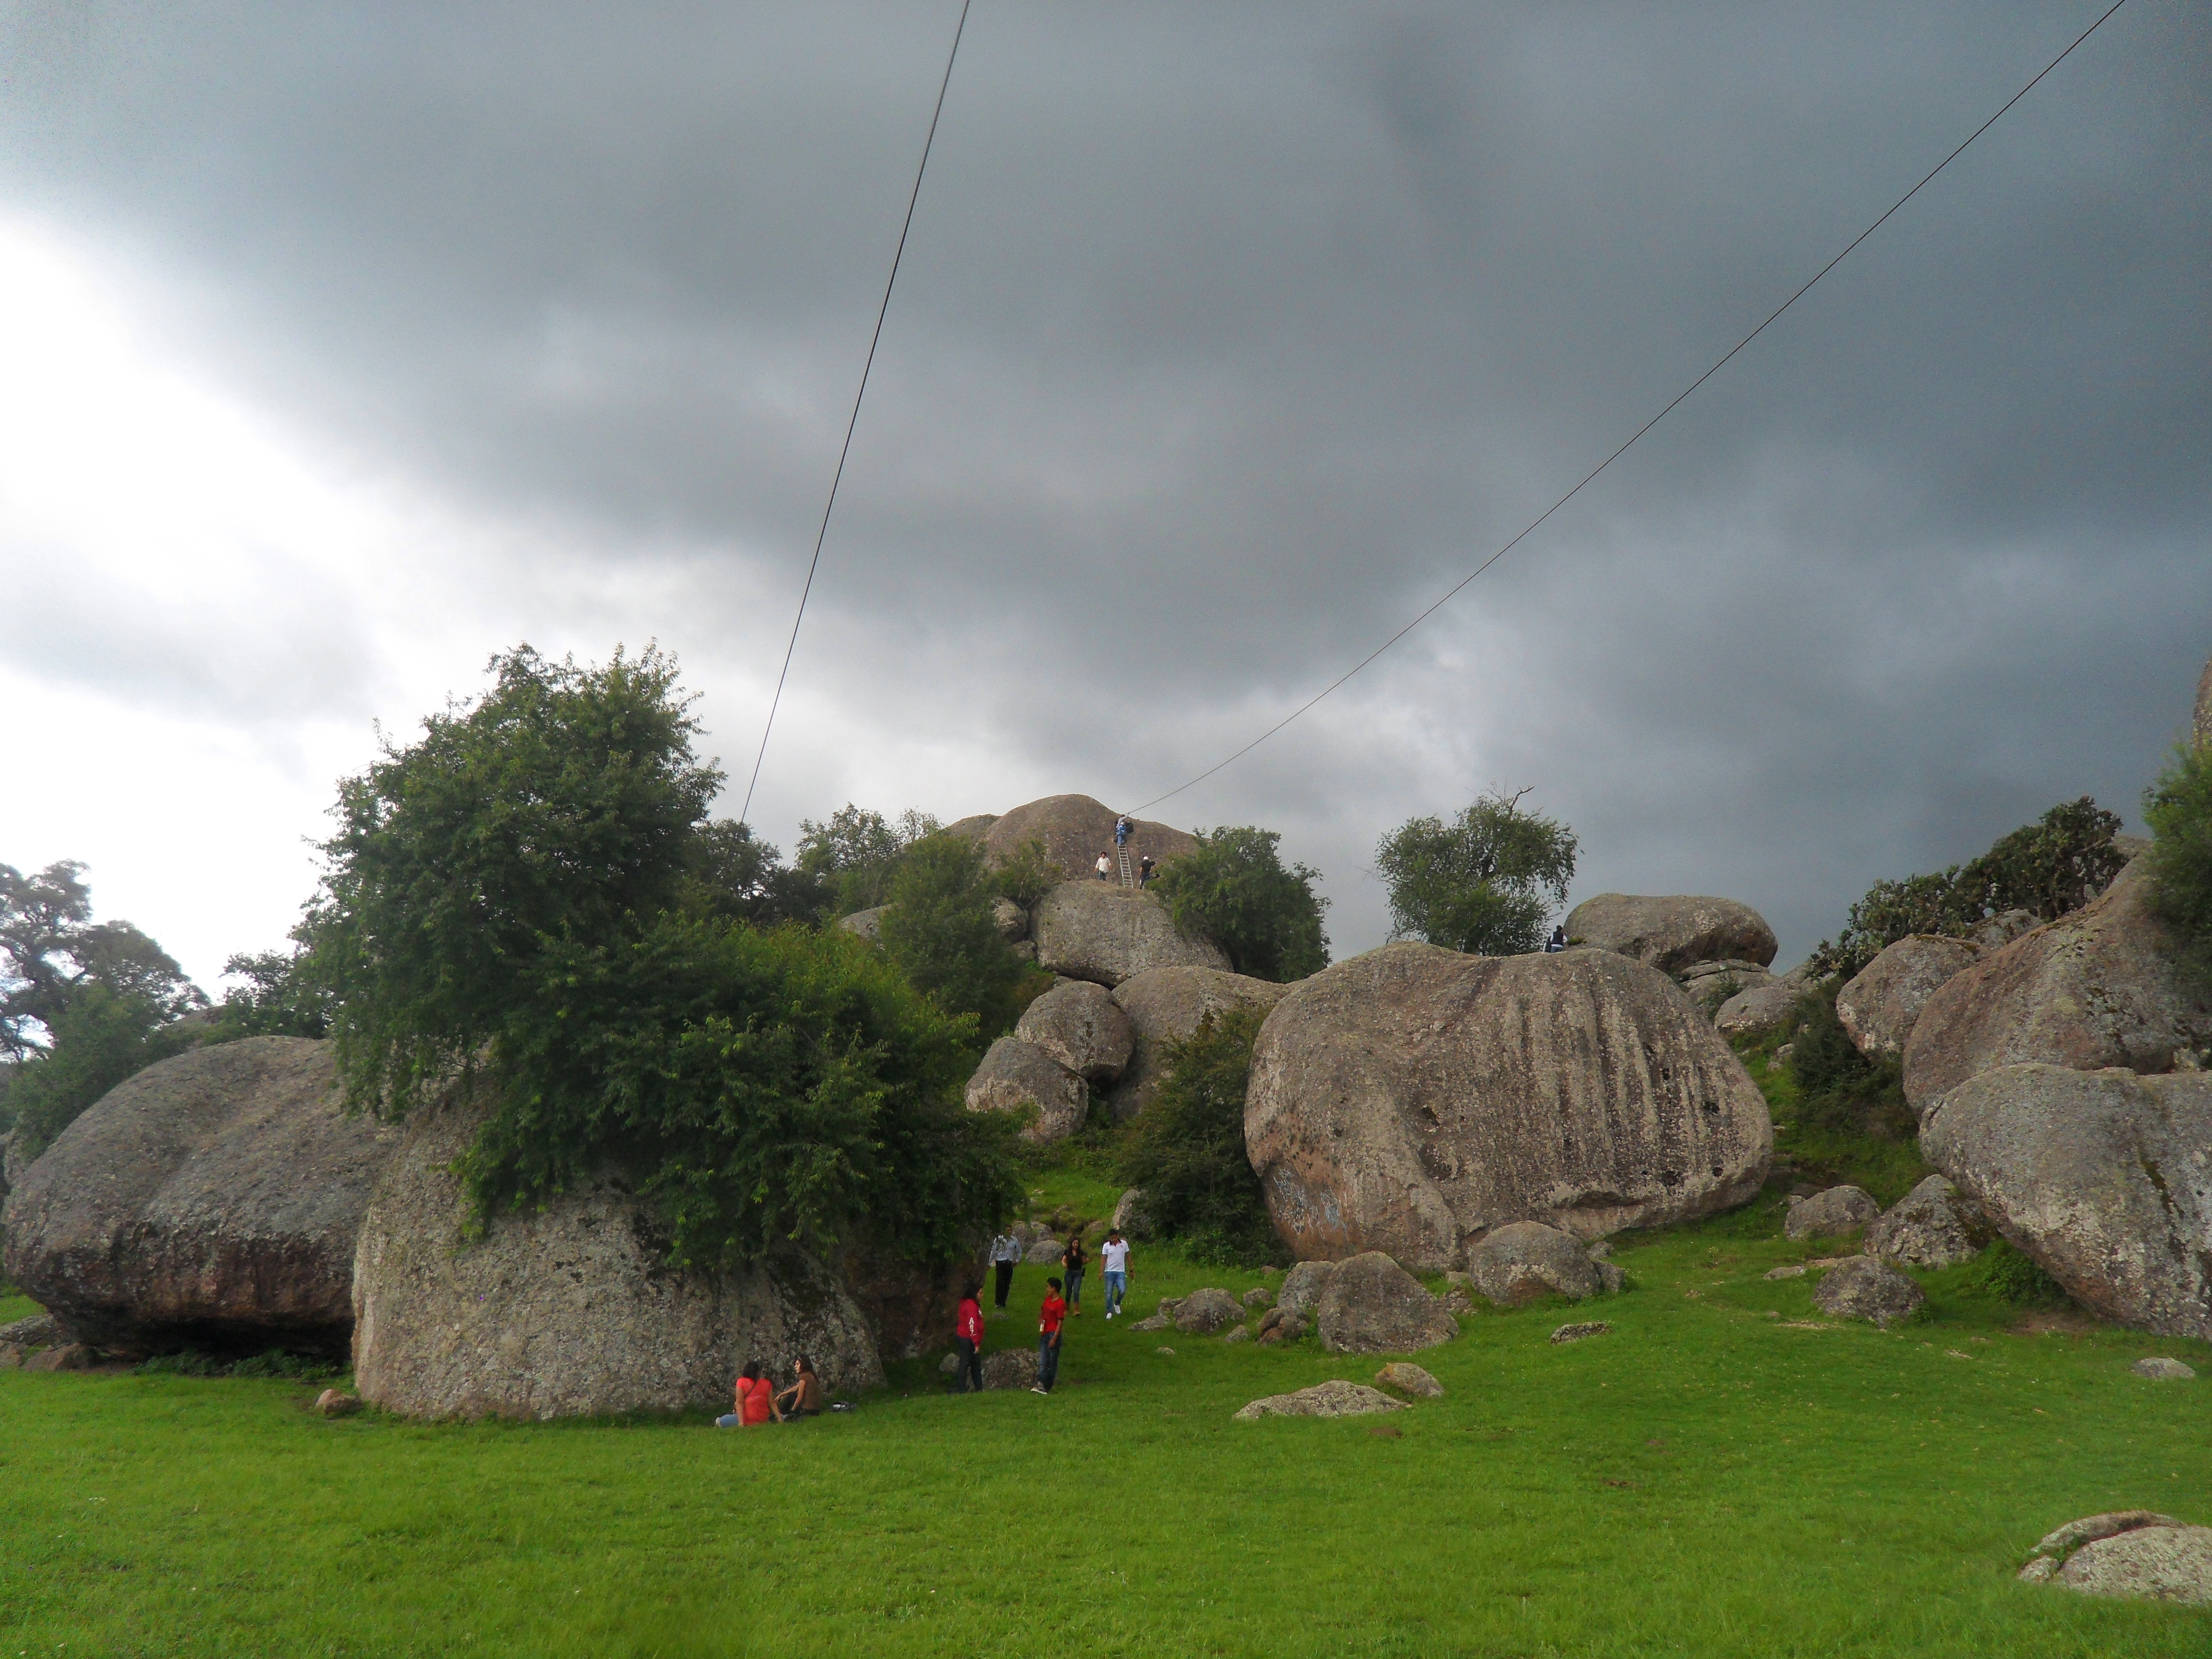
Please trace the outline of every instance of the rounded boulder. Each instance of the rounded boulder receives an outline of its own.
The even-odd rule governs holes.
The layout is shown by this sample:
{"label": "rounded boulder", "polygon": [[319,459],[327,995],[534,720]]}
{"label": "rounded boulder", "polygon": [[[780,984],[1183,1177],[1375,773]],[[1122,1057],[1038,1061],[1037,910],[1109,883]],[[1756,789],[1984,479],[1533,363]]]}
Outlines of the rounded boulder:
{"label": "rounded boulder", "polygon": [[1227,958],[1216,946],[1178,932],[1166,904],[1153,894],[1094,880],[1065,882],[1051,890],[1037,906],[1033,930],[1039,966],[1064,976],[1114,988],[1149,970],[1173,966],[1227,969]]}
{"label": "rounded boulder", "polygon": [[1627,956],[1672,975],[1701,962],[1738,960],[1763,969],[1771,964],[1778,947],[1775,934],[1758,912],[1736,900],[1703,896],[1635,896],[1607,892],[1586,901],[1571,911],[1564,926],[1570,941]]}
{"label": "rounded boulder", "polygon": [[1167,966],[1137,973],[1114,988],[1113,999],[1130,1021],[1133,1036],[1130,1059],[1109,1103],[1117,1120],[1126,1121],[1148,1105],[1165,1073],[1165,1044],[1189,1040],[1209,1014],[1218,1017],[1238,1006],[1272,1008],[1290,988],[1212,966]]}
{"label": "rounded boulder", "polygon": [[1088,1113],[1089,1092],[1084,1079],[1042,1050],[1012,1036],[997,1038],[966,1086],[965,1104],[972,1111],[1013,1111],[1034,1106],[1037,1117],[1024,1132],[1024,1138],[1040,1144],[1060,1140],[1080,1129]]}
{"label": "rounded boulder", "polygon": [[1068,1070],[1093,1083],[1110,1083],[1121,1076],[1130,1058],[1135,1036],[1130,1020],[1106,988],[1088,981],[1065,979],[1030,1003],[1015,1028],[1013,1036],[1044,1052]]}
{"label": "rounded boulder", "polygon": [[1856,1186],[1844,1185],[1829,1188],[1805,1198],[1792,1200],[1784,1222],[1784,1237],[1794,1240],[1843,1236],[1865,1228],[1881,1214],[1880,1204],[1869,1194]]}
{"label": "rounded boulder", "polygon": [[1960,1194],[1952,1182],[1940,1174],[1927,1176],[1904,1198],[1868,1226],[1863,1253],[1888,1261],[1923,1268],[1938,1268],[1960,1265],[1976,1257],[1995,1235],[1977,1206]]}
{"label": "rounded boulder", "polygon": [[1828,1270],[1814,1292],[1815,1307],[1834,1317],[1865,1320],[1882,1328],[1911,1316],[1924,1304],[1924,1294],[1911,1279],[1882,1261],[1863,1255],[1847,1259]]}
{"label": "rounded boulder", "polygon": [[1538,1220],[1586,1238],[1710,1215],[1755,1196],[1771,1159],[1772,1130],[1764,1098],[1726,1042],[1664,974],[1620,955],[1591,949],[1492,959],[1402,943],[1348,959],[1293,986],[1268,1017],[1255,1049],[1245,1114],[1246,1146],[1279,1237],[1299,1258],[1334,1258],[1379,1249],[1427,1272],[1463,1267],[1470,1243],[1513,1221]]}
{"label": "rounded boulder", "polygon": [[[1065,881],[1095,879],[1094,863],[1101,850],[1112,854],[1116,812],[1091,797],[1073,794],[1048,797],[1021,805],[986,823],[976,819],[963,820],[954,830],[975,835],[992,864],[1012,860],[1026,842],[1035,840],[1043,846],[1046,862]],[[1191,834],[1156,822],[1135,819],[1127,848],[1133,869],[1146,854],[1160,866],[1197,849],[1199,843]]]}
{"label": "rounded boulder", "polygon": [[1334,1352],[1388,1353],[1415,1352],[1448,1341],[1460,1334],[1457,1322],[1422,1285],[1390,1257],[1381,1252],[1365,1252],[1337,1264],[1322,1289],[1316,1304],[1316,1326],[1322,1346]]}
{"label": "rounded boulder", "polygon": [[1517,1308],[1555,1293],[1578,1300],[1598,1293],[1606,1287],[1583,1241],[1572,1235],[1540,1223],[1522,1221],[1494,1230],[1470,1251],[1468,1270],[1475,1288],[1496,1305]]}
{"label": "rounded boulder", "polygon": [[1978,961],[1981,952],[1972,945],[1959,939],[1923,934],[1908,936],[1888,945],[1838,993],[1836,1014],[1860,1053],[1869,1057],[1894,1057],[1901,1054],[1905,1042],[1930,999],[1942,986]]}

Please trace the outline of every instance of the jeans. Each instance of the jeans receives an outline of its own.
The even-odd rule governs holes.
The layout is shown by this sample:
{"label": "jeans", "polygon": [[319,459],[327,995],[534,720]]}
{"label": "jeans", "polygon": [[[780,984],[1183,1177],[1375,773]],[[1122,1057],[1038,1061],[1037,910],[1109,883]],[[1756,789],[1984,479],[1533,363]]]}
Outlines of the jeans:
{"label": "jeans", "polygon": [[1106,1298],[1106,1310],[1109,1315],[1118,1312],[1127,1288],[1127,1272],[1109,1269],[1103,1273]]}
{"label": "jeans", "polygon": [[995,1306],[1000,1310],[1005,1310],[1016,1263],[1003,1261],[994,1263],[995,1275]]}
{"label": "jeans", "polygon": [[1079,1308],[1083,1282],[1085,1270],[1081,1268],[1065,1269],[1065,1298],[1070,1310],[1074,1310]]}
{"label": "jeans", "polygon": [[956,1351],[959,1357],[959,1364],[956,1370],[952,1392],[974,1392],[983,1390],[983,1382],[980,1350],[977,1344],[965,1338],[956,1338]]}
{"label": "jeans", "polygon": [[1060,1348],[1060,1335],[1056,1333],[1039,1336],[1037,1385],[1049,1392],[1055,1382]]}

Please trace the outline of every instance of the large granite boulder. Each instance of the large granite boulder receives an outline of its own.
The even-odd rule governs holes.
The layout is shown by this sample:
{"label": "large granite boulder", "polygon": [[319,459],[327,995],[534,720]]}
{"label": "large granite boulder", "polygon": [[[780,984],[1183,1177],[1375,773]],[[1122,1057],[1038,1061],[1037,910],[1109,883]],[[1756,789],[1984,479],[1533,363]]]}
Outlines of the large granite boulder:
{"label": "large granite boulder", "polygon": [[1089,1091],[1084,1079],[1041,1049],[1012,1036],[997,1038],[966,1086],[965,1101],[968,1109],[978,1111],[1011,1111],[1034,1105],[1037,1119],[1024,1131],[1024,1138],[1042,1145],[1063,1139],[1082,1128],[1088,1112]]}
{"label": "large granite boulder", "polygon": [[1843,1236],[1868,1226],[1881,1214],[1879,1203],[1863,1189],[1853,1185],[1840,1185],[1808,1196],[1791,1200],[1784,1226],[1784,1237],[1794,1240]]}
{"label": "large granite boulder", "polygon": [[1130,1020],[1133,1036],[1131,1057],[1109,1103],[1117,1120],[1127,1121],[1149,1103],[1165,1073],[1165,1043],[1189,1040],[1207,1014],[1219,1016],[1238,1006],[1273,1007],[1290,988],[1286,986],[1231,972],[1223,967],[1174,966],[1152,969],[1130,976],[1113,989],[1113,1000]]}
{"label": "large granite boulder", "polygon": [[1129,1059],[1135,1038],[1133,1025],[1109,991],[1099,984],[1082,980],[1065,978],[1030,1004],[1015,1029],[1013,1036],[1045,1053],[1068,1070],[1093,1083],[1110,1083],[1121,1076]]}
{"label": "large granite boulder", "polygon": [[1940,1097],[1975,1074],[2010,1065],[2040,1062],[2086,1072],[2115,1066],[2152,1075],[2199,1062],[2212,1038],[2212,991],[2185,971],[2176,954],[2177,939],[2149,908],[2147,864],[2138,858],[2124,870],[2104,895],[2079,909],[1989,953],[1946,981],[1929,1000],[1904,1048],[1904,1093],[1923,1118]]}
{"label": "large granite boulder", "polygon": [[[1097,800],[1084,795],[1060,795],[1033,801],[994,818],[966,818],[951,827],[951,832],[968,835],[979,842],[991,863],[1013,859],[1024,843],[1034,839],[1042,844],[1047,862],[1064,881],[1095,879],[1094,863],[1100,851],[1112,852],[1117,813]],[[1198,848],[1197,839],[1187,832],[1151,821],[1137,820],[1128,844],[1133,867],[1147,853],[1162,866]]]}
{"label": "large granite boulder", "polygon": [[1519,1307],[1554,1294],[1580,1299],[1600,1293],[1606,1286],[1585,1243],[1573,1235],[1536,1222],[1520,1222],[1493,1230],[1470,1252],[1468,1270],[1476,1289],[1498,1306]]}
{"label": "large granite boulder", "polygon": [[1774,933],[1755,910],[1733,899],[1692,896],[1632,896],[1607,892],[1587,900],[1570,912],[1565,925],[1570,941],[1628,956],[1671,974],[1702,962],[1735,959],[1764,968],[1772,963],[1778,946]]}
{"label": "large granite boulder", "polygon": [[1334,1352],[1389,1353],[1415,1352],[1448,1341],[1460,1334],[1457,1322],[1424,1287],[1385,1253],[1370,1250],[1339,1263],[1327,1279],[1316,1303],[1317,1330],[1323,1347]]}
{"label": "large granite boulder", "polygon": [[1890,944],[1838,992],[1836,1005],[1838,1018],[1856,1048],[1869,1057],[1894,1057],[1901,1054],[1905,1041],[1935,991],[1979,958],[1978,947],[1960,939],[1916,933]]}
{"label": "large granite boulder", "polygon": [[1036,908],[1033,929],[1039,967],[1067,977],[1091,981],[1111,988],[1149,969],[1177,966],[1227,969],[1227,957],[1212,944],[1188,937],[1177,931],[1166,904],[1155,895],[1093,880],[1064,882],[1048,893]]}
{"label": "large granite boulder", "polygon": [[1709,1014],[1715,1015],[1724,1003],[1747,989],[1756,989],[1773,982],[1766,967],[1740,959],[1695,962],[1672,975],[1694,1003]]}
{"label": "large granite boulder", "polygon": [[1722,1002],[1713,1018],[1717,1029],[1725,1038],[1758,1039],[1780,1028],[1790,1018],[1803,991],[1799,986],[1777,978],[1768,978],[1741,990]]}
{"label": "large granite boulder", "polygon": [[452,1165],[472,1143],[486,1109],[457,1094],[410,1115],[402,1146],[384,1170],[362,1227],[353,1276],[355,1379],[364,1401],[407,1416],[556,1418],[719,1406],[727,1411],[738,1369],[757,1358],[785,1380],[803,1352],[833,1394],[879,1384],[884,1376],[872,1331],[836,1271],[797,1250],[739,1270],[713,1272],[669,1267],[649,1212],[620,1177],[607,1174],[550,1199],[541,1209],[496,1215],[483,1237],[471,1237],[469,1203]]}
{"label": "large granite boulder", "polygon": [[1938,1268],[1960,1265],[1973,1259],[1989,1244],[1995,1233],[1976,1205],[1961,1194],[1951,1181],[1940,1174],[1929,1176],[1867,1228],[1863,1253],[1891,1262],[1923,1268]]}
{"label": "large granite boulder", "polygon": [[343,1352],[352,1322],[352,1275],[356,1237],[373,1186],[398,1141],[392,1127],[343,1111],[330,1044],[296,1037],[260,1037],[198,1048],[151,1066],[94,1103],[22,1175],[5,1208],[6,1273],[82,1340],[119,1353],[145,1353],[187,1344],[220,1349],[285,1346]]}
{"label": "large granite boulder", "polygon": [[1764,1098],[1728,1045],[1662,973],[1614,953],[1589,950],[1486,959],[1418,944],[1395,944],[1341,963],[1293,986],[1269,1016],[1255,1046],[1245,1115],[1247,1155],[1261,1180],[1276,1231],[1301,1260],[1382,1249],[1426,1272],[1459,1267],[1486,1232],[1512,1222],[1537,1219],[1586,1238],[1700,1217],[1747,1201],[1760,1189],[1771,1155],[1772,1130]]}
{"label": "large granite boulder", "polygon": [[2146,1077],[2117,1067],[2092,1072],[2031,1063],[1985,1071],[1944,1094],[1923,1122],[1923,1154],[1972,1199],[2004,1236],[2051,1273],[2076,1301],[2106,1318],[2158,1334],[2212,1340],[2212,1170],[2206,1162],[2212,1142],[2212,1073],[2190,1072]]}

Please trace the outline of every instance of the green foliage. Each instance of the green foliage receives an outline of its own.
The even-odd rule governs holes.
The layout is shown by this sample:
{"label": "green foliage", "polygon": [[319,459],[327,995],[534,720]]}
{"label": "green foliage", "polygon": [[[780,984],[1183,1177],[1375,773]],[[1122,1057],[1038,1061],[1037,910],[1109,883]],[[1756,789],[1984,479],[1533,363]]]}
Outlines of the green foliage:
{"label": "green foliage", "polygon": [[495,686],[479,699],[426,719],[422,738],[340,785],[337,833],[324,844],[324,887],[305,924],[314,979],[338,998],[333,1033],[349,1099],[356,1106],[401,1115],[449,1075],[469,1066],[485,1042],[508,1030],[538,994],[548,953],[629,939],[678,894],[693,832],[721,779],[691,752],[697,727],[677,688],[676,665],[654,649],[593,669],[547,661],[526,645],[491,661]]}
{"label": "green foliage", "polygon": [[778,848],[757,837],[750,825],[729,820],[717,820],[701,826],[687,844],[679,906],[694,914],[769,926],[788,921],[815,921],[831,900],[824,884],[805,872],[783,866]]}
{"label": "green foliage", "polygon": [[247,1036],[279,1036],[319,1038],[328,1036],[336,1003],[330,989],[305,971],[305,958],[301,952],[270,951],[254,955],[235,954],[225,963],[225,975],[245,982],[227,991],[210,1029],[208,1042],[223,1042]]}
{"label": "green foliage", "polygon": [[1025,966],[1008,948],[992,915],[996,888],[980,847],[969,838],[938,832],[911,844],[896,865],[878,934],[882,951],[915,987],[933,997],[946,1012],[974,1017],[980,1036],[987,1041],[1010,1028],[1028,999],[1021,994],[1034,979],[1049,984],[1051,977]]}
{"label": "green foliage", "polygon": [[343,1373],[343,1365],[325,1357],[300,1354],[274,1348],[241,1359],[188,1349],[149,1358],[135,1368],[140,1375],[204,1378],[275,1379],[318,1381]]}
{"label": "green foliage", "polygon": [[1225,953],[1234,971],[1271,981],[1289,981],[1307,976],[1328,964],[1328,946],[1321,915],[1328,902],[1312,890],[1321,872],[1300,862],[1285,868],[1279,858],[1280,833],[1248,826],[1198,831],[1199,848],[1164,866],[1152,884],[1169,904],[1178,929],[1212,942]]}
{"label": "green foliage", "polygon": [[1122,1168],[1128,1184],[1143,1187],[1155,1224],[1196,1259],[1254,1264],[1279,1251],[1260,1182],[1245,1153],[1244,1110],[1252,1049],[1265,1013],[1239,1007],[1218,1018],[1210,1012],[1188,1040],[1164,1044],[1166,1073],[1154,1097],[1127,1128]]}
{"label": "green foliage", "polygon": [[2183,748],[2146,793],[2143,811],[2154,836],[2149,865],[2154,907],[2181,937],[2185,958],[2199,975],[2212,979],[2212,745]]}
{"label": "green foliage", "polygon": [[1032,836],[1022,842],[1010,857],[995,865],[991,878],[996,896],[1005,896],[1026,909],[1033,908],[1060,880],[1059,873],[1050,861],[1043,840]]}
{"label": "green foliage", "polygon": [[1774,1126],[1778,1172],[1818,1188],[1847,1183],[1859,1186],[1886,1206],[1901,1198],[1931,1171],[1921,1158],[1916,1135],[1875,1134],[1864,1127],[1860,1114],[1820,1109],[1828,1103],[1815,1097],[1811,1115],[1787,1061],[1774,1060],[1771,1050],[1783,1041],[1779,1034],[1746,1048],[1743,1056],[1747,1069],[1766,1100]]}
{"label": "green foliage", "polygon": [[1890,1142],[1912,1139],[1917,1122],[1902,1092],[1900,1064],[1893,1059],[1871,1060],[1859,1053],[1843,1024],[1834,1006],[1838,982],[1829,979],[1809,991],[1797,1001],[1789,1068],[1797,1092],[1799,1121],[1810,1130],[1868,1133]]}
{"label": "green foliage", "polygon": [[108,1091],[147,1066],[192,1047],[206,1035],[205,1028],[173,1022],[161,1005],[139,991],[113,991],[96,981],[77,987],[55,1026],[50,1048],[21,1064],[1,1102],[13,1121],[21,1156],[35,1158],[78,1116]]}
{"label": "green foliage", "polygon": [[1966,1276],[1966,1282],[2006,1304],[2025,1308],[2052,1308],[2068,1305],[2071,1301],[2063,1286],[2035,1261],[2002,1238],[1994,1242],[1970,1265]]}
{"label": "green foliage", "polygon": [[64,860],[30,876],[0,864],[0,1054],[21,1061],[43,1047],[77,995],[94,984],[117,995],[143,999],[166,1021],[206,1005],[206,1000],[158,944],[127,922],[94,923],[82,864]]}
{"label": "green foliage", "polygon": [[1847,980],[1863,969],[1885,946],[1915,933],[1961,937],[1987,918],[2017,908],[2049,921],[2081,906],[2106,888],[2125,860],[2112,843],[2122,820],[2086,796],[2048,809],[2037,822],[2008,833],[1976,859],[1939,872],[1875,882],[1850,910],[1837,942],[1823,940],[1808,958],[1816,974]]}
{"label": "green foliage", "polygon": [[944,1012],[871,945],[838,930],[776,929],[667,914],[633,941],[550,940],[496,1041],[499,1085],[495,1113],[462,1167],[481,1210],[543,1200],[611,1159],[629,1169],[665,1219],[672,1261],[702,1263],[756,1257],[787,1241],[820,1250],[864,1235],[914,1258],[947,1260],[962,1251],[963,1231],[997,1223],[1018,1198],[1007,1121],[963,1109],[959,1092],[973,1064],[974,1022]]}
{"label": "green foliage", "polygon": [[1434,817],[1413,817],[1382,840],[1376,852],[1377,868],[1389,886],[1394,938],[1415,938],[1455,951],[1491,956],[1538,951],[1543,944],[1545,925],[1553,909],[1563,903],[1576,866],[1579,842],[1570,828],[1544,815],[1519,809],[1523,791],[1512,796],[1488,795],[1479,799],[1448,823]]}
{"label": "green foliage", "polygon": [[804,819],[795,869],[817,896],[817,918],[825,921],[889,902],[896,866],[910,846],[941,830],[937,818],[909,808],[895,822],[848,803],[823,824]]}

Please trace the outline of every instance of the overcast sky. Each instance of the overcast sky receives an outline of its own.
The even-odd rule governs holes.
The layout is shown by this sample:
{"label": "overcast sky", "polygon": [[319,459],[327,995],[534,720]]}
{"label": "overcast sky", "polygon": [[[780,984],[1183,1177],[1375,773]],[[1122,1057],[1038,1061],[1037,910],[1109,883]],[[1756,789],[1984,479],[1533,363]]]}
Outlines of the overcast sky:
{"label": "overcast sky", "polygon": [[[379,4],[356,7],[0,4],[0,693],[8,708],[0,862],[88,861],[100,909],[147,927],[212,989],[228,954],[278,944],[307,894],[333,786],[517,641],[594,659],[655,639],[678,655],[738,797],[751,760],[958,8]],[[1213,763],[1343,671],[1486,556],[1679,391],[2088,25],[2103,4],[1056,5],[976,0],[753,817],[779,843],[846,801],[954,817],[1070,790],[1133,808]],[[1963,859],[2053,802],[2087,793],[2129,814],[2184,724],[2212,621],[2212,10],[2191,0],[2135,0],[1790,313],[1543,529],[1316,714],[1152,815],[1191,826],[1261,823],[1324,874],[1339,956],[1379,944],[1389,924],[1371,849],[1400,821],[1518,787],[1582,836],[1577,898],[1601,890],[1724,893],[1759,908],[1796,961],[1870,882]]]}

